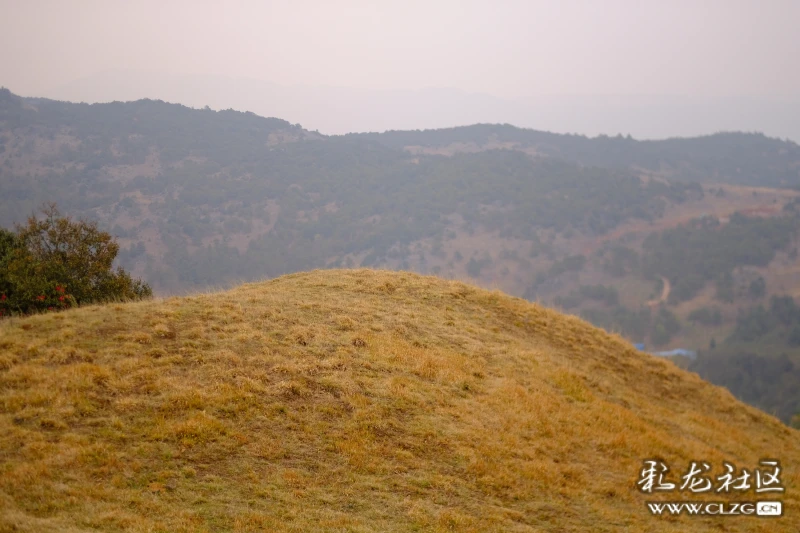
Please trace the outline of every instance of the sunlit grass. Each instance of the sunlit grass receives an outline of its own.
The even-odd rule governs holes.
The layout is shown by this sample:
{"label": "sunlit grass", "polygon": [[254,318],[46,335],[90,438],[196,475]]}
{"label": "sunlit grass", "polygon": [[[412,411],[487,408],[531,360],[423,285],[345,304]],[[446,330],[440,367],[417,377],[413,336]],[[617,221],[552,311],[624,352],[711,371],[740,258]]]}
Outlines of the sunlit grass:
{"label": "sunlit grass", "polygon": [[500,293],[481,290],[462,283],[404,273],[358,270],[301,273],[221,292],[148,302],[93,307],[0,322],[0,531],[415,531],[620,531],[716,531],[723,520],[651,518],[635,485],[642,459],[660,455],[678,470],[694,458],[753,467],[762,456],[779,457],[785,465],[785,516],[778,520],[724,519],[726,530],[796,531],[800,526],[797,501],[798,433],[667,362],[634,351],[622,338],[612,337],[578,320]]}

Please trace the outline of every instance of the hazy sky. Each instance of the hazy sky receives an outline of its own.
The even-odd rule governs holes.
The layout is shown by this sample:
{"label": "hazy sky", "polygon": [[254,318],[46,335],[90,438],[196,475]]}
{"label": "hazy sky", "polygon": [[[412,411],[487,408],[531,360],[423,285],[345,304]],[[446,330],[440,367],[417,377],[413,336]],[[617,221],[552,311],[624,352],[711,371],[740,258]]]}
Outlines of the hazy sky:
{"label": "hazy sky", "polygon": [[49,96],[57,87],[110,69],[178,74],[204,74],[269,81],[284,85],[332,86],[365,89],[453,88],[521,101],[540,95],[662,95],[717,97],[740,95],[800,96],[800,0],[594,0],[394,1],[320,0],[316,1],[82,0],[0,0],[0,84],[23,96]]}
{"label": "hazy sky", "polygon": [[250,77],[288,84],[319,84],[365,88],[451,87],[515,98],[531,93],[612,94],[773,94],[800,93],[800,0],[693,0],[409,1],[229,1],[1,0],[0,34],[2,83],[21,93],[42,93],[52,86],[113,67]]}

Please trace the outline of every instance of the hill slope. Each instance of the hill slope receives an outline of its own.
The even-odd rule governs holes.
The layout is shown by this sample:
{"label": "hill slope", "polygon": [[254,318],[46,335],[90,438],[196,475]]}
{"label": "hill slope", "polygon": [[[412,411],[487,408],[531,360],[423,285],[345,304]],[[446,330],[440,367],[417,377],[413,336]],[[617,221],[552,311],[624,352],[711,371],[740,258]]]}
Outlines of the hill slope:
{"label": "hill slope", "polygon": [[797,187],[800,183],[800,146],[793,142],[770,138],[762,134],[737,132],[725,132],[700,137],[657,140],[637,140],[630,137],[602,135],[592,138],[581,135],[559,134],[515,127],[510,125],[478,124],[477,125],[418,131],[390,131],[382,133],[351,134],[350,137],[367,138],[393,148],[418,153],[450,155],[462,152],[475,152],[494,149],[513,149],[539,156],[557,157],[587,165],[638,169],[665,177],[687,181],[710,182],[777,187]]}
{"label": "hill slope", "polygon": [[[627,219],[650,221],[662,215],[667,205],[703,194],[700,185],[647,180],[628,169],[589,168],[554,158],[533,158],[521,151],[499,150],[450,157],[414,155],[362,137],[323,137],[281,120],[230,111],[197,110],[153,100],[90,105],[22,98],[0,89],[0,226],[21,222],[43,202],[57,201],[63,212],[94,218],[121,238],[123,266],[151,282],[155,289],[171,292],[322,267],[355,266],[401,266],[405,269],[425,270],[446,264],[444,245],[461,234],[484,232],[500,233],[504,246],[525,250],[546,231],[577,231],[593,236],[609,231]],[[467,247],[459,247],[464,255],[460,273],[469,259]],[[408,249],[412,244],[425,244],[418,252]]]}
{"label": "hill slope", "polygon": [[[0,530],[31,531],[221,531],[289,530],[294,531],[576,531],[717,531],[723,523],[728,531],[798,531],[798,432],[667,362],[636,352],[627,343],[577,319],[505,295],[454,282],[407,273],[355,270],[294,274],[221,293],[85,309],[0,322]],[[691,460],[708,460],[718,472],[724,459],[751,468],[763,457],[778,457],[788,469],[783,474],[785,517],[769,520],[754,518],[667,518],[649,516],[644,501],[656,498],[636,491],[636,481],[644,459],[661,456],[678,473]]]}

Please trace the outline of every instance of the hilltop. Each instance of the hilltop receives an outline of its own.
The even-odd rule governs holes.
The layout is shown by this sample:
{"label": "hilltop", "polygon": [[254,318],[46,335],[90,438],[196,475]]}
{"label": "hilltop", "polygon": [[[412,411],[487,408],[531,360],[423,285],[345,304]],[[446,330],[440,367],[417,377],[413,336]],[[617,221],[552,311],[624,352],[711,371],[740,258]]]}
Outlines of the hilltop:
{"label": "hilltop", "polygon": [[[96,306],[0,322],[0,530],[7,531],[429,531],[718,531],[723,524],[727,531],[797,531],[800,527],[797,431],[668,362],[637,352],[622,338],[605,333],[583,321],[496,291],[415,274],[361,269],[297,273],[220,292],[124,304]],[[644,458],[661,457],[679,472],[692,460],[710,461],[718,472],[724,459],[751,468],[763,457],[776,457],[785,464],[783,518],[653,518],[644,508],[648,496],[637,491],[636,483]]]}

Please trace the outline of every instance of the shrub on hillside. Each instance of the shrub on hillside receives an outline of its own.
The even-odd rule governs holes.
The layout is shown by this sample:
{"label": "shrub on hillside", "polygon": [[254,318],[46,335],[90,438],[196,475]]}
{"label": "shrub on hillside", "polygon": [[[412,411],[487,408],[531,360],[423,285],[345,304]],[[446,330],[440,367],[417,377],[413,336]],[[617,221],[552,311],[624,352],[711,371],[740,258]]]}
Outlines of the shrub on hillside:
{"label": "shrub on hillside", "polygon": [[676,333],[680,332],[681,326],[680,322],[675,314],[663,307],[661,307],[653,322],[650,338],[653,344],[657,346],[661,346],[668,343]]}
{"label": "shrub on hillside", "polygon": [[694,310],[688,315],[688,319],[692,322],[696,322],[708,326],[719,326],[722,322],[722,314],[720,308],[715,306],[706,306]]}
{"label": "shrub on hillside", "polygon": [[0,314],[7,315],[14,313],[27,314],[40,311],[62,309],[73,305],[114,300],[128,300],[152,297],[152,291],[148,284],[133,278],[121,268],[113,269],[113,262],[119,250],[119,246],[110,234],[99,230],[95,223],[81,220],[76,221],[61,215],[54,203],[42,208],[42,217],[30,216],[26,225],[17,226],[16,233],[0,229]]}

